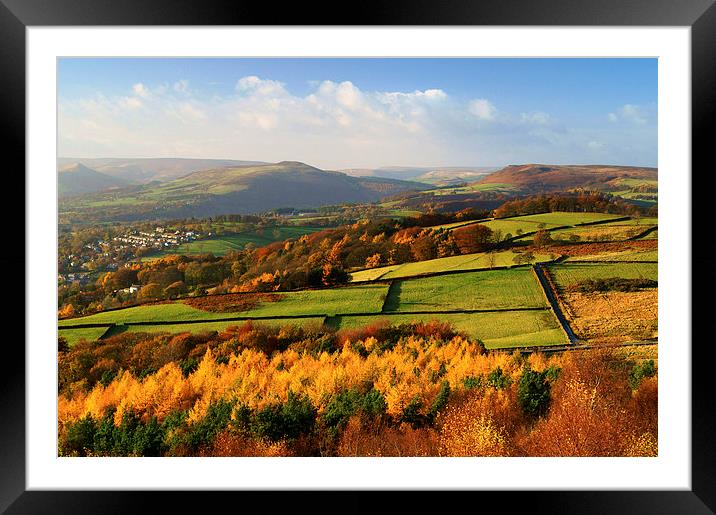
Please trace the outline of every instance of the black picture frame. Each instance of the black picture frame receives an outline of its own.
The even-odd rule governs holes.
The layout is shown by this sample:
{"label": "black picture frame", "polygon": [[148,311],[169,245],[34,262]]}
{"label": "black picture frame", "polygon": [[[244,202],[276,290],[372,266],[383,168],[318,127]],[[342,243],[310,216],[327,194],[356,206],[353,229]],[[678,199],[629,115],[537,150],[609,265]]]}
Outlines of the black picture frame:
{"label": "black picture frame", "polygon": [[[238,0],[231,2],[176,0],[53,0],[0,0],[0,101],[4,131],[6,174],[14,173],[17,191],[26,191],[19,171],[25,169],[25,31],[28,26],[129,25],[398,25],[677,26],[692,27],[692,171],[692,203],[690,207],[692,219],[692,271],[712,270],[716,261],[705,248],[698,252],[698,240],[693,236],[707,231],[712,157],[710,136],[716,120],[716,8],[713,0],[494,0],[486,1],[454,0],[439,2],[400,0],[381,3],[363,2],[341,15],[338,6],[299,3],[275,4]],[[378,493],[349,491],[333,510],[322,492],[129,492],[25,491],[25,354],[17,343],[22,336],[16,334],[13,357],[9,353],[0,372],[0,509],[13,513],[119,513],[149,511],[149,501],[157,502],[162,512],[204,509],[224,500],[234,504],[238,495],[242,506],[263,503],[259,512],[272,512],[311,507],[311,511],[370,511],[384,502]],[[716,513],[716,426],[711,381],[714,347],[705,332],[694,331],[708,321],[712,304],[707,298],[697,303],[699,291],[708,291],[715,285],[712,272],[699,277],[698,291],[692,289],[692,320],[692,489],[688,491],[478,492],[479,502],[508,500],[511,507],[522,503],[532,512],[567,513]],[[14,296],[24,290],[18,271],[21,266],[27,276],[24,247],[14,242],[12,255],[0,255],[4,269],[14,271],[7,277]],[[426,492],[414,492],[402,499],[401,512],[427,506]],[[476,493],[450,493],[450,502],[454,507]],[[686,347],[690,342],[668,342]]]}

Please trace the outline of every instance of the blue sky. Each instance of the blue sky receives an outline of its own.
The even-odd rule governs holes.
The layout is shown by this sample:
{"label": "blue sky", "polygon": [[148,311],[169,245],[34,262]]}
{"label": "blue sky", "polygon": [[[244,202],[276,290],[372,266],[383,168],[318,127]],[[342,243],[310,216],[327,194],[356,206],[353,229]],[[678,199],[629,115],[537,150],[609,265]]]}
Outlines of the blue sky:
{"label": "blue sky", "polygon": [[77,157],[209,157],[277,161],[289,158],[328,168],[400,165],[451,166],[495,166],[516,163],[589,163],[657,166],[657,59],[134,59],[97,59],[60,59],[58,68],[59,124],[59,155]]}

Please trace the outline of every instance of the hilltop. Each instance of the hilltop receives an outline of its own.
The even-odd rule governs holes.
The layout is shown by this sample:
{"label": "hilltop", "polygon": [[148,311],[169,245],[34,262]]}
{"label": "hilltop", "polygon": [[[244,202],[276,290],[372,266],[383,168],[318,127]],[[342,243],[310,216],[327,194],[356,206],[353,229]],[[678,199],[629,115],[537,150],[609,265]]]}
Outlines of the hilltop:
{"label": "hilltop", "polygon": [[658,169],[654,168],[623,166],[591,165],[561,165],[526,164],[522,165],[511,165],[487,176],[476,183],[481,185],[490,184],[500,184],[512,186],[514,190],[524,193],[530,193],[560,191],[577,188],[592,189],[604,191],[613,191],[639,183],[655,185],[658,177]]}
{"label": "hilltop", "polygon": [[106,175],[88,167],[80,163],[72,163],[61,167],[58,171],[58,195],[62,197],[102,191],[128,186],[128,181]]}

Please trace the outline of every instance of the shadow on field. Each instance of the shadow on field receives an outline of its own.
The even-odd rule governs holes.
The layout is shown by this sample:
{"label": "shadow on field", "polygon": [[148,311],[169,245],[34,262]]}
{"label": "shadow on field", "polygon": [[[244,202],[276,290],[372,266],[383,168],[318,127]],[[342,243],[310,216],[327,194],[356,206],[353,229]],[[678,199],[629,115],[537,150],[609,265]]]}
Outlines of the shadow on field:
{"label": "shadow on field", "polygon": [[333,315],[335,316],[326,316],[323,322],[324,326],[338,330],[340,327],[342,317],[341,316],[337,316]]}
{"label": "shadow on field", "polygon": [[400,303],[400,297],[402,289],[402,281],[398,280],[392,281],[386,294],[386,298],[382,307],[381,312],[390,312],[397,311],[399,307]]}
{"label": "shadow on field", "polygon": [[98,339],[104,339],[112,337],[122,333],[127,330],[127,326],[123,324],[121,325],[114,325],[108,328],[108,330]]}

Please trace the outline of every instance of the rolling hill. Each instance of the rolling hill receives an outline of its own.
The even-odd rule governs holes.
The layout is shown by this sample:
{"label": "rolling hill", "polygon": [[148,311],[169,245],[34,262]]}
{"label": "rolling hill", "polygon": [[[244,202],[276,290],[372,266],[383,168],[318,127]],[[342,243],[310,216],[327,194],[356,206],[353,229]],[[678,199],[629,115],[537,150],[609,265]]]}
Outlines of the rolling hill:
{"label": "rolling hill", "polygon": [[442,186],[461,183],[472,181],[485,176],[499,169],[498,167],[411,167],[389,166],[390,167],[370,168],[353,168],[339,170],[349,175],[357,177],[374,177],[405,180],[411,180],[421,182],[438,186]]}
{"label": "rolling hill", "polygon": [[80,163],[72,163],[61,167],[58,171],[58,196],[64,197],[96,192],[125,187],[129,184],[127,181],[106,175],[88,167]]}
{"label": "rolling hill", "polygon": [[510,165],[477,181],[476,185],[496,184],[511,185],[515,191],[522,193],[536,193],[568,190],[578,188],[593,189],[603,191],[616,191],[624,188],[626,183],[632,187],[638,184],[651,184],[655,186],[658,176],[658,169],[654,168],[622,166],[588,165],[560,165],[527,164],[523,165]]}
{"label": "rolling hill", "polygon": [[275,164],[219,168],[198,171],[175,180],[128,189],[108,195],[103,194],[88,196],[61,207],[71,210],[84,209],[102,209],[110,218],[127,220],[147,217],[161,218],[195,216],[205,217],[223,214],[248,214],[284,207],[304,208],[335,204],[373,202],[385,196],[403,192],[427,189],[427,185],[421,183],[371,177],[352,177],[340,172],[326,171],[295,161],[286,161]]}
{"label": "rolling hill", "polygon": [[60,166],[77,163],[82,164],[105,175],[126,181],[132,184],[145,184],[155,181],[166,181],[175,179],[200,170],[225,167],[253,166],[267,163],[256,161],[250,161],[215,159],[167,158],[59,158],[57,162]]}

